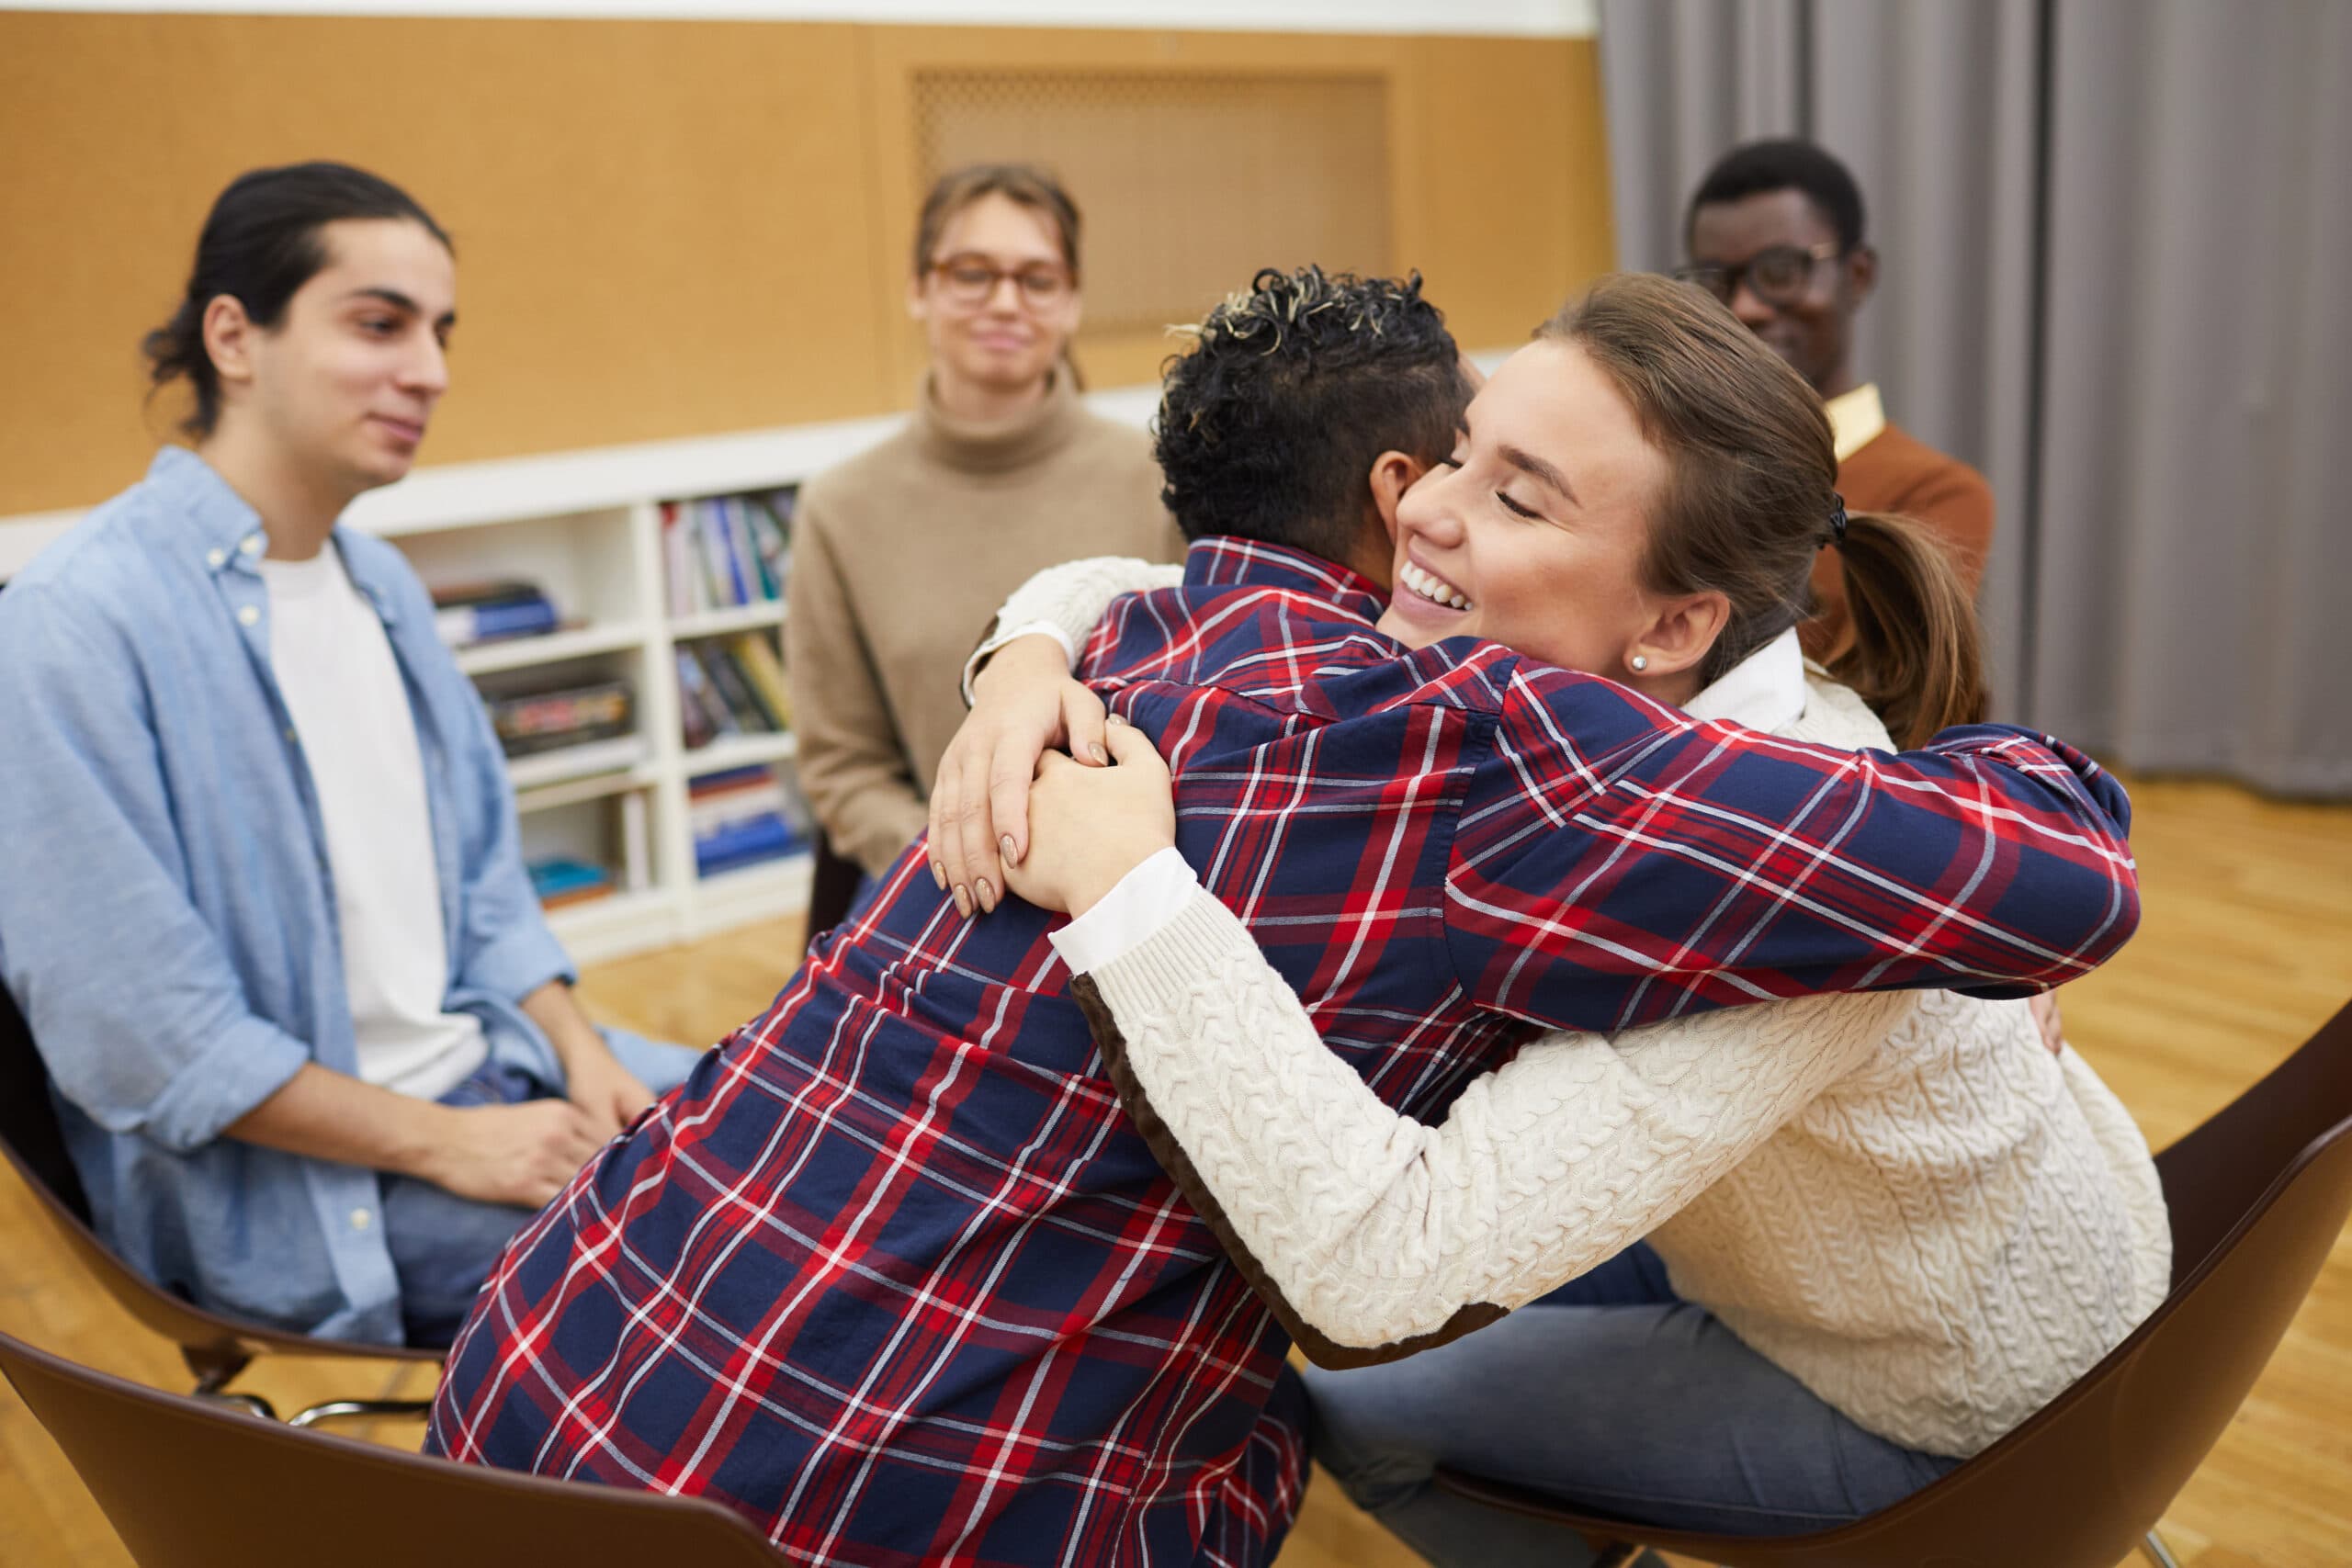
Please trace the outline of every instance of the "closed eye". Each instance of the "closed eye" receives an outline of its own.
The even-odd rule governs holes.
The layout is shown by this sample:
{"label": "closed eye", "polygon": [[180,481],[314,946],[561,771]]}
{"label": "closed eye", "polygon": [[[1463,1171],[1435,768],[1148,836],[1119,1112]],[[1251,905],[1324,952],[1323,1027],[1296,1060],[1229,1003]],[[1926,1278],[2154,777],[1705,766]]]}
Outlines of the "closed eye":
{"label": "closed eye", "polygon": [[1494,492],[1496,498],[1508,511],[1523,519],[1530,520],[1540,520],[1541,514],[1518,502],[1504,491]]}

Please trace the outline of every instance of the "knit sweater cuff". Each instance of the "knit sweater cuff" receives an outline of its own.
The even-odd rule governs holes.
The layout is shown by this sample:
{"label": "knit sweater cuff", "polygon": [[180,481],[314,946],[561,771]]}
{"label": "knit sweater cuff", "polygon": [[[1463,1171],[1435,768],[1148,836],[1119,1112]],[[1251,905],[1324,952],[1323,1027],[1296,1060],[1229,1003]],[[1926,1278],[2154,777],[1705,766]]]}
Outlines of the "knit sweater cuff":
{"label": "knit sweater cuff", "polygon": [[1179,1010],[1184,998],[1197,987],[1203,976],[1219,973],[1239,955],[1254,961],[1260,955],[1245,925],[1214,895],[1197,886],[1186,897],[1181,908],[1156,930],[1145,942],[1090,970],[1104,999],[1121,1017],[1160,1019]]}

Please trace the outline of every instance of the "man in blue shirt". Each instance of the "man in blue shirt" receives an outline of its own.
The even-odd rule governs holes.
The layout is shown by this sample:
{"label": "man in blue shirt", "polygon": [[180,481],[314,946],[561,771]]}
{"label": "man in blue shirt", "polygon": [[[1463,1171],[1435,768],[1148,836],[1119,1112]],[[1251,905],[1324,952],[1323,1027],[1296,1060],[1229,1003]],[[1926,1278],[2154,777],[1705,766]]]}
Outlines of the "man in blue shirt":
{"label": "man in blue shirt", "polygon": [[692,1067],[694,1053],[593,1028],[570,994],[571,964],[545,924],[522,864],[503,760],[475,694],[436,637],[429,597],[393,547],[336,525],[352,499],[406,473],[447,382],[445,349],[455,318],[455,261],[446,235],[403,192],[360,170],[318,163],[244,175],[214,205],[179,312],[146,342],[156,383],[190,382],[195,452],[166,446],[147,475],[36,559],[0,596],[0,733],[9,738],[0,803],[0,971],[39,1043],[98,1230],[137,1269],[198,1303],[302,1332],[370,1342],[446,1343],[507,1236],[608,1137]]}

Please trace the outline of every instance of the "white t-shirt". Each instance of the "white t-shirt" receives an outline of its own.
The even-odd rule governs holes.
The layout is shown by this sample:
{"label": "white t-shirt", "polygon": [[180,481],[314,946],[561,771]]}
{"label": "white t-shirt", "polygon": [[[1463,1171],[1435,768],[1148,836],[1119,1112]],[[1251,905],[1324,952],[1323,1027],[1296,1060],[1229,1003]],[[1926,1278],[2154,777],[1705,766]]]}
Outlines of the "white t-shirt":
{"label": "white t-shirt", "polygon": [[421,751],[402,677],[379,615],[351,582],[332,542],[308,561],[264,558],[260,564],[269,597],[271,662],[308,761],[324,827],[361,1079],[399,1092],[434,1100],[466,1080],[486,1057],[489,1045],[478,1019],[441,1010],[447,980],[447,940]]}

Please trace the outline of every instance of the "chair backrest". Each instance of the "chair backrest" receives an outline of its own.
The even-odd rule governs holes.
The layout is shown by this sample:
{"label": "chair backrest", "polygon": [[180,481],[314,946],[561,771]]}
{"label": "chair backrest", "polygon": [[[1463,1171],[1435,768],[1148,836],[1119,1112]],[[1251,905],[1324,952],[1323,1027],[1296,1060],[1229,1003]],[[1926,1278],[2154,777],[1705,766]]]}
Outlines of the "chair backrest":
{"label": "chair backrest", "polygon": [[2157,1156],[2174,1240],[2173,1278],[2177,1288],[2255,1212],[2267,1190],[2307,1150],[2352,1112],[2352,1004],[2347,1004],[2303,1045],[2256,1085]]}
{"label": "chair backrest", "polygon": [[72,1462],[140,1568],[302,1568],[331,1562],[342,1568],[510,1568],[527,1562],[622,1568],[775,1568],[780,1560],[745,1519],[714,1504],[460,1465],[269,1422],[194,1398],[167,1394],[66,1361],[0,1333],[0,1368]]}
{"label": "chair backrest", "polygon": [[48,1077],[25,1019],[8,990],[0,985],[0,1145],[30,1184],[49,1196],[83,1224],[88,1224],[92,1211],[70,1156],[50,1093]]}
{"label": "chair backrest", "polygon": [[[1991,1568],[2029,1561],[2043,1568],[2109,1568],[2130,1554],[2204,1460],[2269,1359],[2352,1211],[2352,1006],[2346,1007],[2283,1065],[2156,1159],[2173,1213],[2175,1287],[2155,1312],[2095,1368],[1994,1446],[1902,1503],[1848,1527],[1799,1537],[1747,1540],[1645,1529],[1634,1531],[1643,1542],[1736,1568]],[[1472,1478],[1446,1477],[1448,1486],[1486,1500],[1606,1531],[1608,1524]]]}
{"label": "chair backrest", "polygon": [[804,954],[818,938],[845,919],[854,903],[863,873],[858,863],[838,853],[821,827],[815,829],[812,840],[812,872],[809,901],[804,929]]}

